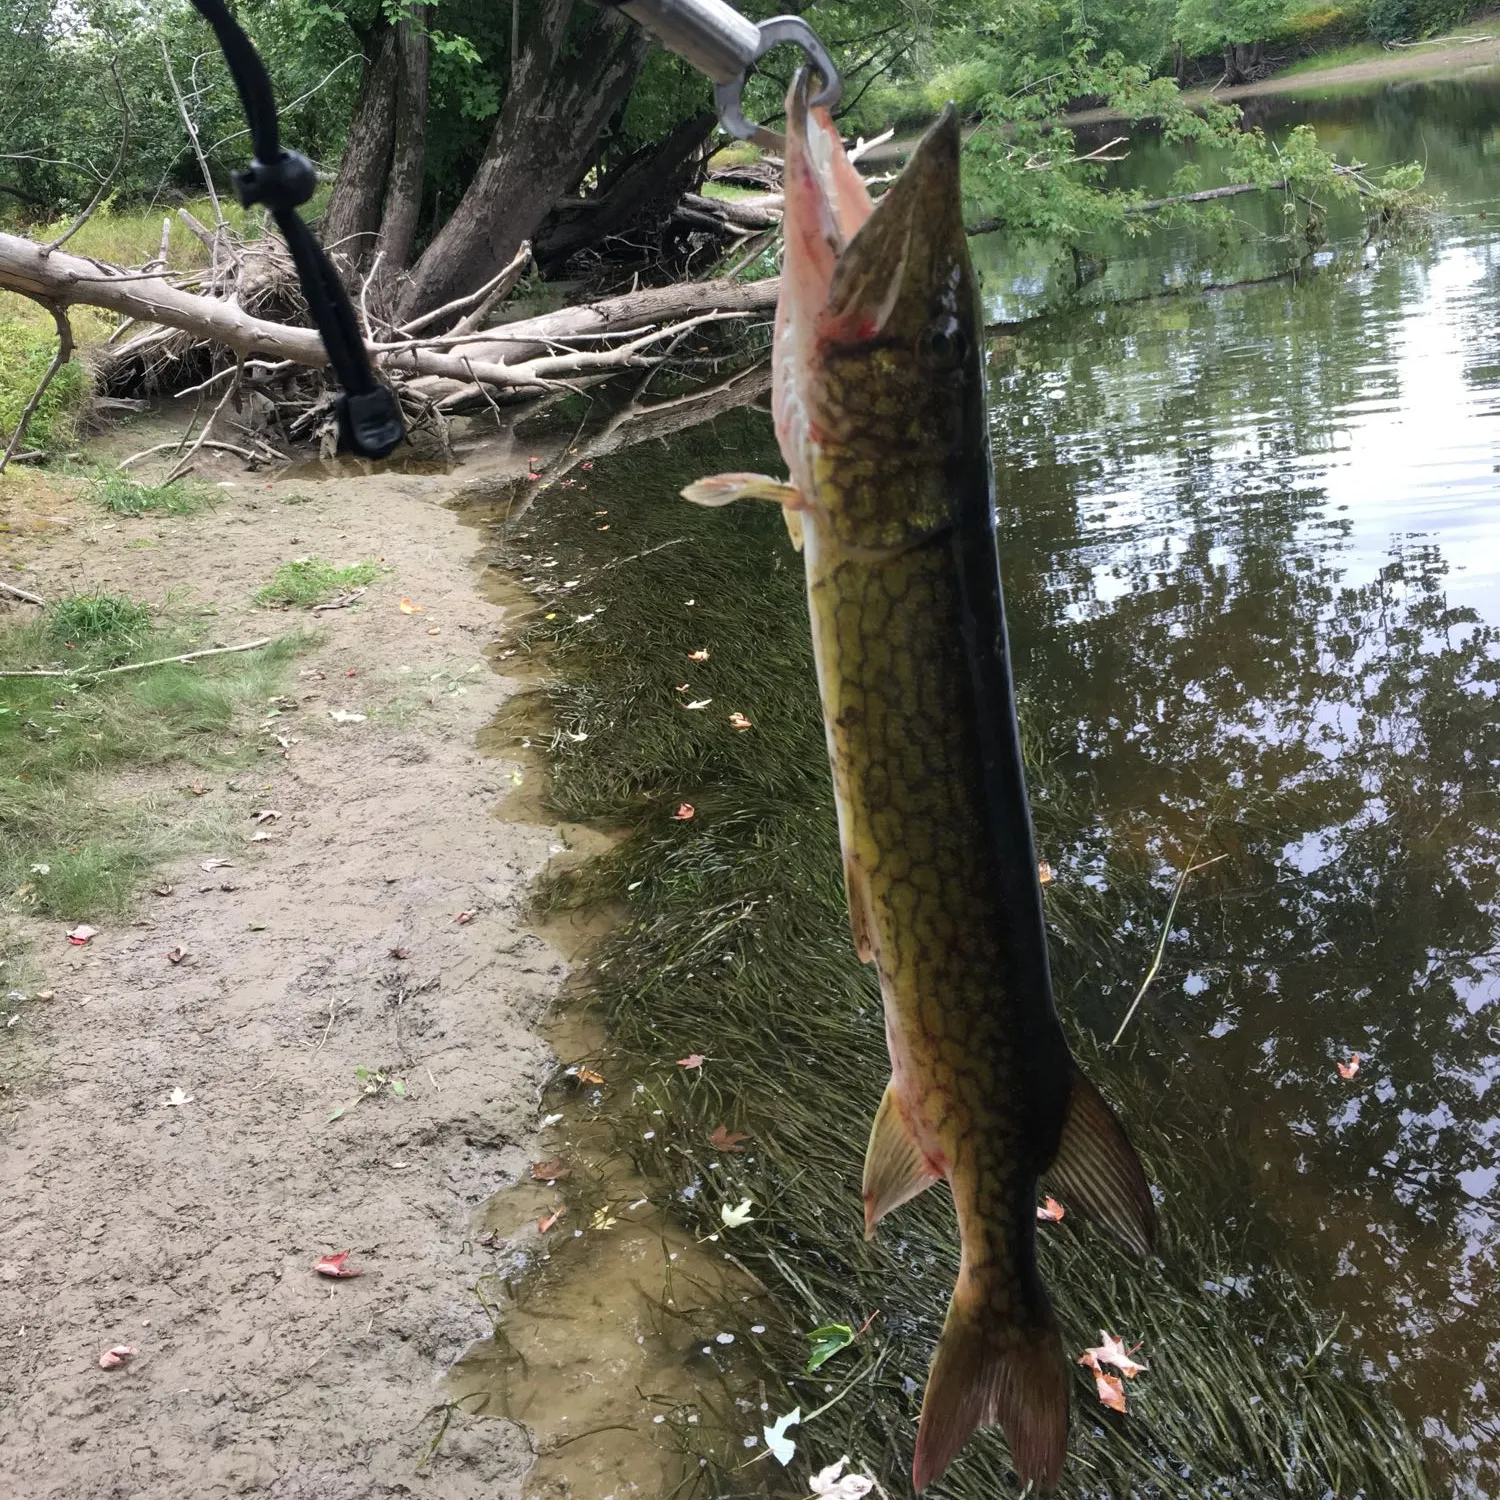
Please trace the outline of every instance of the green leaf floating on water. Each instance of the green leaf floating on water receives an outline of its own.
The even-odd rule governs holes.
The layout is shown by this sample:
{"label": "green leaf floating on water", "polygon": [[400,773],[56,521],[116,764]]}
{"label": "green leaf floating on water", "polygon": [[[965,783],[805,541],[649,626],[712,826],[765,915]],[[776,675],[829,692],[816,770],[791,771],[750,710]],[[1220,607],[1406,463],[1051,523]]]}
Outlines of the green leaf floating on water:
{"label": "green leaf floating on water", "polygon": [[812,1346],[805,1371],[810,1374],[815,1372],[835,1354],[852,1344],[855,1334],[853,1327],[842,1323],[830,1323],[811,1330],[807,1336]]}

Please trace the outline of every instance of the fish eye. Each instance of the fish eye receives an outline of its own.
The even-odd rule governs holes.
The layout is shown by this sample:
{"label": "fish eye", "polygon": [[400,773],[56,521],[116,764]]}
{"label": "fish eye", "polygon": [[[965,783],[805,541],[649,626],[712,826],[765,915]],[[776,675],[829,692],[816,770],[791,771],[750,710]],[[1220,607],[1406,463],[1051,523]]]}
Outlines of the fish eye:
{"label": "fish eye", "polygon": [[918,351],[923,360],[939,369],[952,369],[962,362],[966,351],[967,343],[962,329],[956,321],[950,317],[938,323],[929,324],[923,331],[919,340]]}

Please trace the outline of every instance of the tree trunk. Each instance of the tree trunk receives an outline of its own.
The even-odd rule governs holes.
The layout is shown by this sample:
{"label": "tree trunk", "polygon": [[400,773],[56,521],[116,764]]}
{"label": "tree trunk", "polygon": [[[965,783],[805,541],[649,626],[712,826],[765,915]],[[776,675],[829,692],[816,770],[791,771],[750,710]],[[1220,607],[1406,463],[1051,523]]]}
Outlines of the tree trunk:
{"label": "tree trunk", "polygon": [[543,0],[524,41],[502,112],[480,165],[457,209],[420,258],[401,303],[400,316],[404,321],[481,286],[512,258],[522,242],[533,237],[557,200],[580,176],[600,131],[628,93],[651,45],[644,30],[611,11],[585,5],[573,27],[574,0]]}
{"label": "tree trunk", "polygon": [[366,42],[364,69],[357,101],[330,201],[320,226],[325,245],[357,266],[373,254],[390,167],[395,129],[398,64],[396,28],[381,20]]}
{"label": "tree trunk", "polygon": [[608,180],[598,197],[556,213],[538,235],[535,251],[539,264],[554,265],[641,220],[665,225],[680,195],[695,185],[700,169],[700,154],[716,123],[716,114],[706,110],[678,124],[661,143],[641,151]]}
{"label": "tree trunk", "polygon": [[423,5],[415,15],[404,15],[394,28],[397,69],[394,94],[392,154],[376,248],[383,253],[383,267],[392,272],[405,269],[409,261],[421,203],[427,110],[429,43],[427,25],[430,9]]}

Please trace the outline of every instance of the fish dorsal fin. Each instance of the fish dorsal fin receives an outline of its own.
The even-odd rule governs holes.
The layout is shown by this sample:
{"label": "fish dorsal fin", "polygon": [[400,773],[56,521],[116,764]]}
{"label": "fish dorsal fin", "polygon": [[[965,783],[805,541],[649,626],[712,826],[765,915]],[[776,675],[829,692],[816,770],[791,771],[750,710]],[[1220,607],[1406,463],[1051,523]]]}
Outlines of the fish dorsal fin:
{"label": "fish dorsal fin", "polygon": [[1122,1126],[1101,1094],[1074,1063],[1071,1070],[1070,1094],[1061,1142],[1056,1157],[1044,1175],[1045,1184],[1070,1208],[1090,1218],[1131,1253],[1143,1258],[1154,1248],[1156,1233],[1155,1209],[1142,1166]]}
{"label": "fish dorsal fin", "polygon": [[877,1222],[893,1209],[913,1198],[938,1179],[902,1116],[892,1081],[887,1085],[873,1124],[867,1150],[863,1181],[866,1239],[873,1238]]}

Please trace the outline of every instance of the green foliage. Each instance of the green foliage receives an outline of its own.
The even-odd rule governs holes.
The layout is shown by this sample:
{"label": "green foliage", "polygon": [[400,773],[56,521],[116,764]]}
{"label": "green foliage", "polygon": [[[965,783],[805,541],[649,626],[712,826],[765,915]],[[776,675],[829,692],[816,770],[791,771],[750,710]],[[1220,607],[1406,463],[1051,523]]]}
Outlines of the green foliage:
{"label": "green foliage", "polygon": [[73,920],[123,911],[141,877],[184,836],[190,824],[149,804],[97,799],[89,783],[92,774],[128,765],[149,766],[221,756],[220,743],[239,715],[279,689],[287,660],[307,642],[293,635],[261,651],[113,676],[90,675],[121,663],[184,652],[203,644],[199,629],[153,620],[146,606],[123,596],[93,594],[61,598],[37,622],[0,631],[0,670],[65,670],[77,676],[0,677],[0,888],[9,904],[25,912]]}
{"label": "green foliage", "polygon": [[1285,28],[1289,0],[1179,0],[1174,32],[1190,55],[1214,52],[1227,44],[1251,44],[1277,35]]}
{"label": "green foliage", "polygon": [[[56,335],[49,318],[45,322],[0,318],[0,451],[14,431],[22,413],[57,351]],[[28,425],[25,447],[58,451],[72,441],[87,388],[87,378],[82,365],[75,361],[63,367],[53,379]]]}
{"label": "green foliage", "polygon": [[214,491],[205,486],[178,480],[168,484],[152,485],[132,480],[120,474],[112,474],[94,483],[88,497],[110,513],[132,517],[150,513],[172,515],[192,514],[212,505],[215,499]]}
{"label": "green foliage", "polygon": [[1474,7],[1461,0],[1370,0],[1365,11],[1369,33],[1381,42],[1417,39],[1433,36],[1455,25]]}
{"label": "green foliage", "polygon": [[319,557],[307,557],[282,564],[276,570],[271,583],[259,590],[255,597],[259,604],[309,607],[330,597],[336,592],[366,586],[379,575],[378,563],[366,560],[342,568]]}

